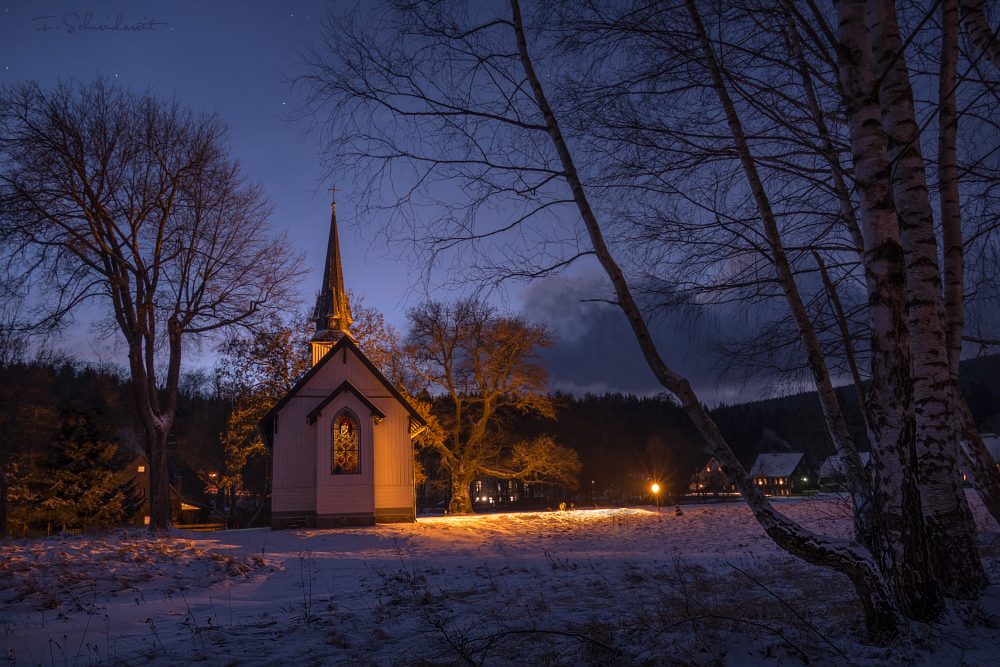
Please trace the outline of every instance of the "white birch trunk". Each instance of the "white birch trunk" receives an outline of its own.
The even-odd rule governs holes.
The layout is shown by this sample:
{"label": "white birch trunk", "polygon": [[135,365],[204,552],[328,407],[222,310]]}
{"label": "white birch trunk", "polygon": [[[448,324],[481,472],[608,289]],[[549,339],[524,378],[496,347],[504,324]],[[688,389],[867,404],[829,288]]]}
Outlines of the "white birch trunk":
{"label": "white birch trunk", "polygon": [[604,242],[603,234],[583,189],[570,153],[528,53],[518,0],[510,0],[513,25],[522,66],[563,167],[564,175],[592,243],[595,253],[612,282],[621,307],[631,326],[649,366],[661,384],[677,396],[682,406],[706,441],[724,471],[739,489],[758,522],[780,547],[810,563],[827,566],[846,574],[854,584],[864,609],[868,631],[873,638],[884,639],[898,633],[899,615],[889,587],[880,570],[878,563],[867,549],[852,540],[835,539],[814,534],[777,512],[763,497],[753,481],[739,463],[686,380],[667,366],[659,355],[623,275]]}
{"label": "white birch trunk", "polygon": [[981,8],[981,0],[961,0],[961,14],[964,25],[968,34],[978,49],[996,70],[1000,70],[1000,41],[986,19]]}
{"label": "white birch trunk", "polygon": [[880,109],[874,97],[876,78],[866,0],[839,0],[835,2],[839,31],[839,75],[846,108],[865,245],[865,267],[871,335],[871,381],[867,406],[867,421],[872,434],[876,479],[876,498],[886,522],[888,539],[892,550],[894,591],[904,614],[917,620],[935,617],[942,601],[927,558],[926,543],[916,476],[915,430],[911,391],[912,383],[904,258],[890,184],[890,170]]}
{"label": "white birch trunk", "polygon": [[725,86],[722,71],[693,0],[686,0],[685,4],[691,17],[714,89],[726,116],[734,144],[761,218],[777,276],[802,344],[818,395],[826,424],[838,454],[845,465],[849,490],[853,501],[855,534],[857,539],[881,559],[887,551],[884,531],[874,506],[872,485],[861,461],[840,407],[815,329],[803,302],[784,248],[775,216],[752,154],[734,104]]}
{"label": "white birch trunk", "polygon": [[914,382],[913,389],[920,498],[934,572],[948,595],[961,598],[974,597],[988,582],[977,551],[975,523],[964,495],[959,469],[960,435],[956,429],[955,395],[945,336],[942,285],[932,207],[927,187],[911,88],[893,0],[873,0],[870,4],[872,41],[878,75],[883,79],[879,92],[889,159],[892,166],[892,184],[905,258]]}
{"label": "white birch trunk", "polygon": [[845,179],[845,172],[838,153],[833,143],[824,114],[817,99],[811,71],[803,52],[801,38],[791,8],[791,0],[780,0],[786,21],[786,31],[790,48],[802,81],[806,102],[819,136],[820,144],[817,149],[830,166],[833,188],[840,203],[841,217],[850,234],[858,253],[859,261],[864,261],[864,241],[861,227],[856,215],[850,192]]}
{"label": "white birch trunk", "polygon": [[948,361],[952,381],[957,386],[964,325],[964,247],[961,219],[957,157],[958,116],[956,103],[957,69],[959,42],[958,0],[943,0],[941,8],[942,22],[942,37],[939,91],[938,180],[939,184],[944,268],[944,307]]}
{"label": "white birch trunk", "polygon": [[[939,84],[939,137],[938,166],[944,270],[944,309],[949,368],[960,430],[969,471],[974,485],[994,519],[1000,522],[1000,472],[982,441],[958,387],[958,374],[964,331],[964,241],[962,227],[957,158],[958,118],[956,96],[959,43],[959,0],[942,0],[942,48]],[[975,2],[978,18],[983,18]],[[990,43],[997,47],[995,36]]]}

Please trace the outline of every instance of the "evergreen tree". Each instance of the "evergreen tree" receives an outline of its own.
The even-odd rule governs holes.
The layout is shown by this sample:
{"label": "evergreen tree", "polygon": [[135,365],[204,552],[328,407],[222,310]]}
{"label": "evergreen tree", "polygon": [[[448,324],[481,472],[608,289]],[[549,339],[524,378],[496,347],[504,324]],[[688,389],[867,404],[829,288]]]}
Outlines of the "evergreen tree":
{"label": "evergreen tree", "polygon": [[47,530],[71,528],[103,528],[123,523],[138,511],[141,503],[131,488],[121,486],[114,463],[118,445],[101,437],[100,428],[91,414],[70,413],[63,417],[57,437],[48,453],[39,459],[25,457],[18,462],[19,482],[11,489],[12,519],[36,530]]}

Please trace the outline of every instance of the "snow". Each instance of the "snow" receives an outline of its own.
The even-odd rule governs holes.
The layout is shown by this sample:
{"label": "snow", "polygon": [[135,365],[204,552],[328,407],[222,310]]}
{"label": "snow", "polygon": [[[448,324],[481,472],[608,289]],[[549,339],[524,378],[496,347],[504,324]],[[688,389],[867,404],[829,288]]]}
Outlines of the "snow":
{"label": "snow", "polygon": [[769,454],[759,454],[749,473],[751,477],[790,477],[805,454],[799,453],[771,453]]}
{"label": "snow", "polygon": [[[0,646],[9,665],[499,665],[954,665],[1000,665],[1000,530],[976,502],[987,567],[994,585],[977,603],[953,604],[940,624],[911,626],[889,647],[866,645],[858,606],[846,577],[789,558],[771,543],[743,504],[683,505],[683,516],[673,516],[673,508],[588,509],[554,512],[420,518],[417,523],[340,530],[179,532],[160,539],[140,531],[13,541],[0,546]],[[845,535],[851,526],[845,503],[834,498],[777,500],[782,510],[814,531]]]}

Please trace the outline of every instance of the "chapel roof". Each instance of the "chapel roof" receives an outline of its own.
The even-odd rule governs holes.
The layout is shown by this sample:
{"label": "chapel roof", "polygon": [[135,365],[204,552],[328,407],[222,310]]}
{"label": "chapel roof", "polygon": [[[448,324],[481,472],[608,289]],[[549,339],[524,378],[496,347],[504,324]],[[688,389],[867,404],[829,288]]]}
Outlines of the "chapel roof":
{"label": "chapel roof", "polygon": [[266,434],[280,411],[313,377],[343,349],[350,350],[367,368],[372,374],[385,388],[408,412],[412,423],[416,423],[422,426],[426,426],[427,422],[402,394],[368,358],[360,349],[352,337],[345,335],[327,351],[323,358],[298,380],[294,386],[270,409],[259,422],[259,426],[265,433],[265,441],[270,442]]}

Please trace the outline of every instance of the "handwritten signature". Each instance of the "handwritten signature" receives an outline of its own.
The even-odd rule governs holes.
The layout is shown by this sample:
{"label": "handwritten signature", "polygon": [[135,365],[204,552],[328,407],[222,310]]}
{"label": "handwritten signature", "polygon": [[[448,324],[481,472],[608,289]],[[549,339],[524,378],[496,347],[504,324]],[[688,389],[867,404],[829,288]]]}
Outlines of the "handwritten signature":
{"label": "handwritten signature", "polygon": [[[92,12],[88,12],[82,16],[76,13],[67,13],[62,18],[62,23],[67,34],[89,31],[119,31],[128,32],[155,31],[158,26],[166,26],[170,23],[155,21],[146,17],[141,21],[134,23],[125,23],[123,12],[119,13],[111,24],[111,17],[106,17],[104,23],[95,22]],[[41,27],[37,28],[36,31],[47,32],[63,29],[60,25],[49,25],[49,20],[58,19],[57,15],[34,17],[31,21],[44,21]]]}

